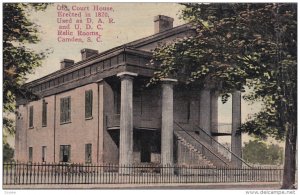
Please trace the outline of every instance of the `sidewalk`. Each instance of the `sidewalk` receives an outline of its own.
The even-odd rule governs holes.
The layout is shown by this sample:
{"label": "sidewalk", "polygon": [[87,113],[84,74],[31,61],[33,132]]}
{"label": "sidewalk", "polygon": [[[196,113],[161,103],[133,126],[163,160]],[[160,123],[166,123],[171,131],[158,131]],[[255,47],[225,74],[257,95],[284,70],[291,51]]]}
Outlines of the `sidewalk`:
{"label": "sidewalk", "polygon": [[197,183],[175,184],[59,184],[61,185],[53,184],[45,184],[23,185],[4,185],[2,186],[4,190],[10,190],[33,189],[217,189],[225,189],[229,190],[233,189],[246,190],[250,189],[253,190],[259,189],[260,190],[264,189],[265,190],[273,190],[280,189],[280,183],[276,182],[256,182],[258,183],[252,182],[254,183]]}

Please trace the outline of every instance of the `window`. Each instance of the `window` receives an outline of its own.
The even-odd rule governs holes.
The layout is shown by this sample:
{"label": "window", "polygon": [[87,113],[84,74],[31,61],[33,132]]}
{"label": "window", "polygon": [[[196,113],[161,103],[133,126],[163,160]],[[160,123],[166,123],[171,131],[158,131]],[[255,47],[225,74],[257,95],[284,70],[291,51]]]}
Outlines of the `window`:
{"label": "window", "polygon": [[85,162],[87,163],[91,163],[92,161],[92,144],[85,144]]}
{"label": "window", "polygon": [[33,158],[33,147],[29,147],[29,162],[32,162]]}
{"label": "window", "polygon": [[71,97],[64,97],[66,98],[61,98],[60,101],[60,123],[62,124],[66,123],[71,122]]}
{"label": "window", "polygon": [[42,162],[45,162],[46,160],[46,155],[47,147],[46,146],[42,146]]}
{"label": "window", "polygon": [[71,146],[69,145],[60,145],[60,162],[70,162],[71,148]]}
{"label": "window", "polygon": [[29,109],[29,128],[33,128],[33,106],[30,106]]}
{"label": "window", "polygon": [[92,113],[93,97],[93,91],[91,90],[89,90],[85,92],[85,118],[90,118],[92,117]]}
{"label": "window", "polygon": [[44,100],[43,99],[42,108],[42,125],[43,127],[47,126],[47,105],[48,103]]}

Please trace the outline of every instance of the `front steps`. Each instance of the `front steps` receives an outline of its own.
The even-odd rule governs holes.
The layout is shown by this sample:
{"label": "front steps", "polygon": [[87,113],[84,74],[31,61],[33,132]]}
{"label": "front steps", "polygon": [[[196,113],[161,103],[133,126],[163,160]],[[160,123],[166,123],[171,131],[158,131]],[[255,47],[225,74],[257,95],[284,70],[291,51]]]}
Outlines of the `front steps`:
{"label": "front steps", "polygon": [[[188,132],[181,130],[175,130],[174,133],[180,143],[187,147],[191,153],[188,155],[192,156],[194,152],[195,153],[197,153],[193,155],[201,156],[199,158],[201,159],[198,164],[202,166],[215,167],[231,167],[231,164],[229,160],[222,155],[212,146],[199,138],[199,136],[193,132]],[[193,163],[194,161],[188,161]],[[179,159],[180,162],[180,156],[178,159]],[[180,148],[180,146],[177,147]]]}

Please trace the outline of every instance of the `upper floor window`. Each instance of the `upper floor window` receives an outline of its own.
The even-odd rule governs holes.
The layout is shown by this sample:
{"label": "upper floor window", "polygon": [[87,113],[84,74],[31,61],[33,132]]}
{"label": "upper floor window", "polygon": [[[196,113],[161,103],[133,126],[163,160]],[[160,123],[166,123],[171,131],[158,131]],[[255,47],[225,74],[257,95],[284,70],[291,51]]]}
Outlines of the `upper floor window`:
{"label": "upper floor window", "polygon": [[71,122],[71,97],[64,97],[66,98],[61,98],[60,101],[60,123],[66,123]]}
{"label": "upper floor window", "polygon": [[91,90],[87,90],[89,91],[85,91],[85,118],[91,118],[92,116],[93,99],[93,91]]}
{"label": "upper floor window", "polygon": [[30,106],[29,109],[29,128],[33,128],[33,106]]}
{"label": "upper floor window", "polygon": [[48,103],[44,100],[43,99],[42,108],[42,125],[43,127],[47,126],[47,105]]}

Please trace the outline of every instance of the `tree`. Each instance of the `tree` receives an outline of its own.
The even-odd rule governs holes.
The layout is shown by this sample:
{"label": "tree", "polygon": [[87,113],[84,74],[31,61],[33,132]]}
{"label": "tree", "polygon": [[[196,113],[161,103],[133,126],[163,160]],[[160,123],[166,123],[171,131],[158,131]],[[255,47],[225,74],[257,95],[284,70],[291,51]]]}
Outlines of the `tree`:
{"label": "tree", "polygon": [[14,153],[14,149],[10,147],[10,145],[8,143],[4,143],[3,146],[3,162],[9,162],[13,160]]}
{"label": "tree", "polygon": [[3,124],[4,130],[11,134],[15,132],[13,121],[8,115],[15,112],[15,104],[16,96],[28,98],[34,98],[38,97],[27,89],[24,89],[22,86],[26,80],[26,76],[34,71],[36,67],[40,66],[42,61],[48,53],[48,51],[38,53],[33,50],[26,47],[26,44],[35,44],[39,42],[38,31],[38,26],[31,22],[28,18],[29,14],[33,11],[42,11],[46,9],[49,4],[45,3],[4,3],[3,6],[3,109],[4,113]]}
{"label": "tree", "polygon": [[283,149],[277,145],[272,144],[268,146],[267,144],[261,141],[256,140],[252,141],[250,140],[249,142],[245,143],[245,145],[243,148],[243,159],[250,163],[257,164],[274,165],[278,165],[282,164],[283,154]]}
{"label": "tree", "polygon": [[295,159],[297,132],[297,10],[296,4],[284,3],[268,4],[270,3],[242,4],[231,3],[233,4],[185,4],[186,8],[182,12],[182,18],[190,22],[191,27],[195,29],[195,35],[184,38],[168,45],[163,45],[154,51],[154,61],[161,61],[161,70],[157,71],[149,83],[154,84],[162,78],[173,76],[178,78],[187,85],[201,88],[209,81],[219,84],[219,90],[223,93],[222,97],[224,102],[228,99],[229,93],[233,90],[245,91],[245,86],[251,89],[252,93],[244,95],[244,99],[250,101],[263,101],[263,109],[241,127],[241,131],[264,138],[270,136],[279,139],[285,139],[286,144],[285,151],[284,176],[282,188],[292,188],[295,182]]}

